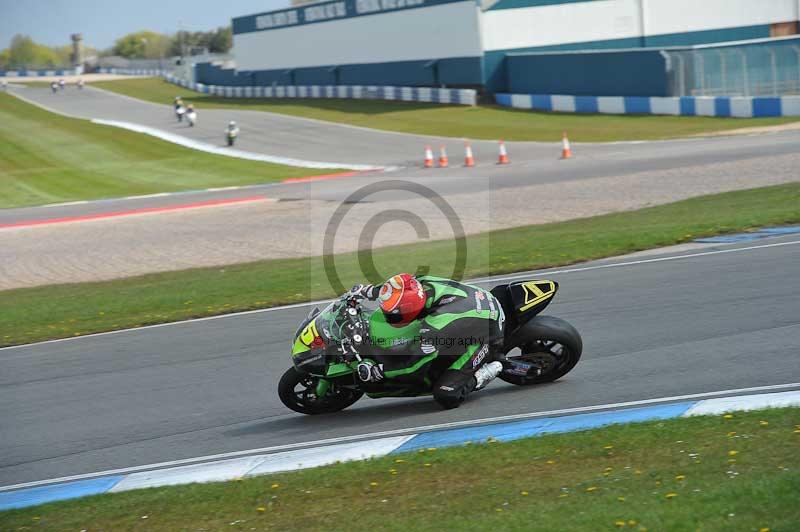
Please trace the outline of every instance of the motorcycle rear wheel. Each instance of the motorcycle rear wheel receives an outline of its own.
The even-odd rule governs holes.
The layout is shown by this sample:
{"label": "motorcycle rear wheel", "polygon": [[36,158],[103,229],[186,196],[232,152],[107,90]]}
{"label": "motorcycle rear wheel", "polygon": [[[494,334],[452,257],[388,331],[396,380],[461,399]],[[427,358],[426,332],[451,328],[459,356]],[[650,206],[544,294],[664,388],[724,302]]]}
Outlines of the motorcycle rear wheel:
{"label": "motorcycle rear wheel", "polygon": [[278,393],[281,400],[284,405],[294,411],[309,415],[323,414],[337,412],[349,407],[362,397],[363,391],[337,386],[331,386],[327,394],[321,398],[317,398],[315,391],[319,378],[300,372],[292,366],[282,376],[278,385]]}
{"label": "motorcycle rear wheel", "polygon": [[562,319],[550,316],[538,316],[527,326],[525,342],[518,346],[522,353],[507,358],[533,364],[541,370],[540,374],[519,375],[508,373],[504,371],[500,373],[499,378],[506,382],[517,385],[528,385],[552,382],[562,377],[572,370],[581,357],[583,346],[581,337],[577,330],[569,323]]}

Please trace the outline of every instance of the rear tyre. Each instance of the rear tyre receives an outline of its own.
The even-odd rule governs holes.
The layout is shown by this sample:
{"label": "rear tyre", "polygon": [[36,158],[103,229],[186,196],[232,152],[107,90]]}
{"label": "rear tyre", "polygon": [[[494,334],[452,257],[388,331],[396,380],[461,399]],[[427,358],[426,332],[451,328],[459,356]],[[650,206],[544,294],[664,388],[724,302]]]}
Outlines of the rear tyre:
{"label": "rear tyre", "polygon": [[311,415],[331,413],[340,411],[352,405],[362,397],[362,391],[334,385],[330,386],[328,392],[321,398],[316,397],[316,388],[319,378],[302,373],[292,366],[282,376],[278,385],[278,394],[283,404],[292,410],[301,413]]}
{"label": "rear tyre", "polygon": [[581,357],[583,345],[581,337],[577,330],[569,323],[562,319],[550,316],[537,316],[523,327],[523,338],[517,342],[521,354],[507,357],[510,361],[518,361],[525,364],[530,364],[532,368],[527,375],[511,373],[506,369],[500,373],[499,378],[507,382],[518,385],[527,385],[551,382],[560,378],[573,369]]}

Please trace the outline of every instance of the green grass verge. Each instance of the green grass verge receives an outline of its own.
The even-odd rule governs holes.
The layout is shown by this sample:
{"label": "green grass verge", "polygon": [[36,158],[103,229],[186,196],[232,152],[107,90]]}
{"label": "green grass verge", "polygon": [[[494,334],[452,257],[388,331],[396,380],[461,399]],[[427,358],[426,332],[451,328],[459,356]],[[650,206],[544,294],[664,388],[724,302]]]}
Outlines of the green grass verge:
{"label": "green grass verge", "polygon": [[750,127],[774,125],[799,121],[796,117],[738,119],[732,118],[658,116],[642,115],[592,115],[565,113],[543,113],[512,109],[491,105],[473,107],[405,102],[332,99],[229,99],[202,94],[168,83],[160,78],[137,78],[131,79],[91,83],[93,86],[161,104],[170,104],[176,95],[182,95],[201,108],[217,108],[259,110],[393,131],[452,137],[494,140],[501,138],[514,141],[559,141],[563,130],[569,131],[570,140],[582,142],[665,139]]}
{"label": "green grass verge", "polygon": [[[335,295],[325,280],[319,257],[265,261],[228,266],[161,273],[105,282],[58,285],[0,292],[0,346],[64,337],[319,299]],[[775,224],[800,223],[800,183],[705,196],[651,208],[550,224],[530,226],[475,235],[467,239],[468,253],[465,276],[470,277],[561,265],[689,241],[699,237]],[[430,273],[446,276],[452,273],[456,246],[450,241],[433,241],[379,249],[373,254],[378,272],[415,271],[418,265],[430,265]],[[364,281],[356,253],[336,256],[337,271],[345,287]]]}
{"label": "green grass verge", "polygon": [[319,530],[600,531],[607,530],[662,531],[797,530],[800,525],[800,506],[796,503],[800,482],[800,408],[788,408],[717,416],[690,418],[616,426],[569,434],[550,435],[510,442],[437,449],[224,483],[195,484],[102,495],[0,513],[3,530]]}
{"label": "green grass verge", "polygon": [[0,94],[0,208],[16,207],[57,202],[197,189],[209,187],[263,183],[287,178],[327,173],[333,170],[299,168],[249,161],[209,154],[183,147],[145,135],[51,113],[7,94]]}

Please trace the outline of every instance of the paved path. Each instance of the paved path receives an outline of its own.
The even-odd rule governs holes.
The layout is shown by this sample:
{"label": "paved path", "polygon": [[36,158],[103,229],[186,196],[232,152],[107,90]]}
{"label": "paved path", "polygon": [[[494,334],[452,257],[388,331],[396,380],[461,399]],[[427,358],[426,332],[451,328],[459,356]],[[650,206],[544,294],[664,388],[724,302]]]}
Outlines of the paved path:
{"label": "paved path", "polygon": [[[675,201],[703,194],[798,181],[800,162],[800,130],[757,135],[661,142],[575,145],[575,159],[559,162],[557,143],[511,143],[511,166],[493,165],[495,143],[477,143],[479,167],[420,170],[419,161],[410,159],[430,138],[376,131],[259,112],[238,111],[236,118],[244,129],[243,148],[306,159],[339,157],[346,162],[366,154],[371,157],[357,162],[410,165],[402,170],[303,183],[281,183],[237,189],[213,190],[45,207],[0,210],[0,289],[96,280],[199,266],[212,266],[263,259],[319,255],[324,229],[336,208],[356,191],[373,183],[400,180],[432,189],[452,205],[468,233],[589,216]],[[222,142],[218,134],[232,113],[226,110],[201,110],[201,124],[191,129],[174,122],[170,108],[97,90],[53,94],[33,87],[22,91],[26,98],[77,116],[128,119],[212,142]],[[450,221],[418,194],[394,190],[365,198],[351,209],[337,237],[338,251],[357,249],[360,232],[369,219],[393,209],[410,210],[426,221],[432,239],[452,237]],[[157,215],[119,217],[83,222],[5,229],[2,225],[137,211],[143,209],[167,210]],[[382,245],[417,241],[417,236],[406,223],[385,224],[376,241]],[[217,207],[169,212],[171,207],[209,201],[223,203]],[[268,199],[231,205],[223,202],[256,197]],[[454,141],[449,139],[451,159],[456,160]]]}
{"label": "paved path", "polygon": [[[462,420],[800,381],[796,354],[800,348],[800,286],[796,280],[800,241],[789,238],[762,240],[747,247],[786,243],[794,244],[714,254],[709,247],[688,258],[597,269],[593,266],[631,260],[626,259],[583,265],[564,273],[536,274],[556,279],[562,287],[547,313],[568,319],[582,332],[585,348],[583,360],[569,376],[551,385],[523,389],[496,381],[457,410],[441,411],[431,399],[362,400],[339,415],[307,417],[290,412],[277,400],[277,379],[289,365],[290,335],[309,307],[269,311],[0,350],[0,485],[254,448]],[[724,246],[725,251],[743,246]]]}

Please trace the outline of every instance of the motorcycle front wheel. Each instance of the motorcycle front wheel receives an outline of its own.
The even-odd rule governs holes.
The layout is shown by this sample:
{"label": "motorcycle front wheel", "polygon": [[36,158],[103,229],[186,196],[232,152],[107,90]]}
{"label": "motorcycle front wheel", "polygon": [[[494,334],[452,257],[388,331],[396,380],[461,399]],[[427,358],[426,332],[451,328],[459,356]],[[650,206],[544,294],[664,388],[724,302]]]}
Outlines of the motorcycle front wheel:
{"label": "motorcycle front wheel", "polygon": [[283,404],[292,410],[301,413],[311,415],[331,413],[340,411],[352,405],[362,397],[362,391],[335,385],[331,385],[325,395],[319,399],[316,394],[316,387],[319,379],[300,372],[292,366],[282,376],[278,385],[278,394]]}

